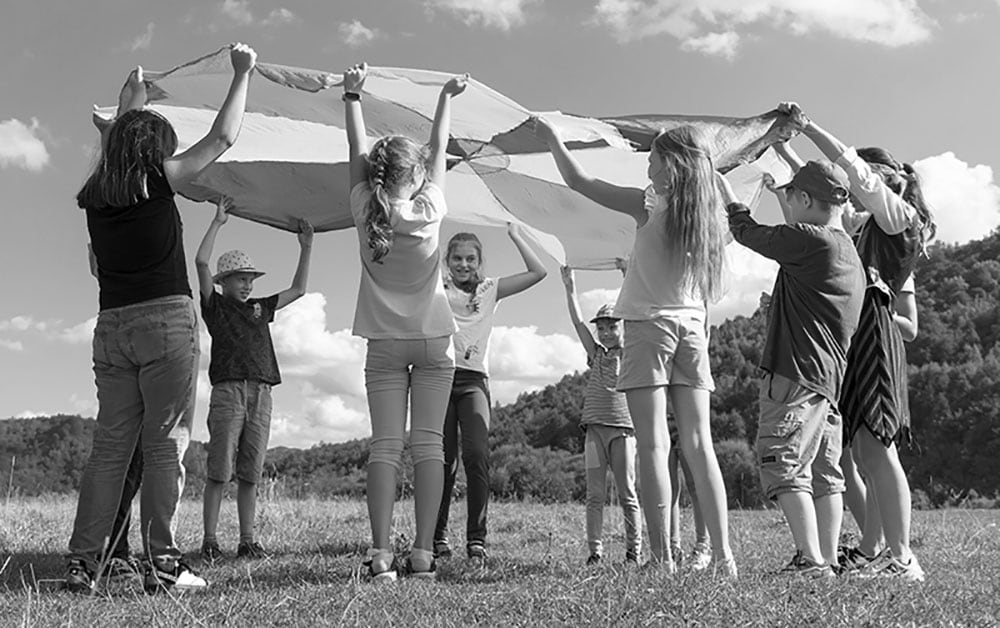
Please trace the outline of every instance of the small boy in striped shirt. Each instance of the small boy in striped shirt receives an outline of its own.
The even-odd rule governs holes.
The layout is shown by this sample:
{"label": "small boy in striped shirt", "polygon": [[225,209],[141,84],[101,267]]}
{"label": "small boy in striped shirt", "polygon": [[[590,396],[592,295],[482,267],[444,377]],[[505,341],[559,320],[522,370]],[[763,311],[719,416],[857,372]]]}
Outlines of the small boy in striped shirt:
{"label": "small boy in striped shirt", "polygon": [[613,303],[602,306],[591,321],[596,326],[597,340],[582,319],[576,295],[573,270],[563,266],[562,275],[566,289],[568,306],[573,325],[586,351],[590,370],[580,428],[585,430],[585,459],[587,486],[586,511],[586,525],[589,554],[587,565],[599,565],[603,556],[602,532],[603,524],[603,507],[607,496],[606,483],[608,466],[612,470],[620,502],[623,509],[626,532],[626,562],[637,566],[641,548],[641,517],[635,482],[636,439],[624,393],[616,391],[621,354],[621,320],[613,316]]}

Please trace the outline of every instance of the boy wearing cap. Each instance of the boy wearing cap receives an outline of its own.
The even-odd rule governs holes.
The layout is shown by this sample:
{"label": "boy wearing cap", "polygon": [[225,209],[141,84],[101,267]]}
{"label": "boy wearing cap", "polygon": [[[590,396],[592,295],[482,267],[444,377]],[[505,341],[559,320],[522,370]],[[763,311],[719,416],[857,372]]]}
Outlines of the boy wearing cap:
{"label": "boy wearing cap", "polygon": [[641,548],[641,517],[635,482],[636,439],[624,392],[617,392],[622,336],[620,319],[613,315],[614,303],[601,306],[590,322],[596,326],[597,341],[581,318],[572,268],[562,267],[562,273],[571,321],[586,351],[590,369],[580,425],[585,432],[584,448],[587,486],[586,509],[586,526],[589,554],[586,565],[599,565],[603,555],[602,533],[603,523],[603,508],[606,498],[607,468],[611,468],[624,516],[626,536],[626,563],[637,566]]}
{"label": "boy wearing cap", "polygon": [[[220,256],[214,277],[209,270],[209,262],[218,230],[227,220],[233,202],[224,196],[218,203],[216,215],[206,233],[197,253],[196,262],[200,286],[202,317],[212,338],[209,378],[212,386],[208,423],[210,436],[203,510],[204,538],[200,554],[209,564],[224,557],[216,538],[216,532],[224,487],[235,475],[238,481],[237,502],[240,533],[237,556],[251,558],[267,557],[266,550],[253,536],[256,501],[256,485],[262,473],[269,435],[271,411],[271,387],[281,382],[269,328],[275,312],[305,294],[313,232],[311,225],[305,220],[298,220],[300,253],[297,269],[291,287],[279,293],[260,299],[250,298],[254,280],[265,273],[255,268],[249,256],[236,249]],[[220,284],[221,292],[215,290],[215,284]]]}
{"label": "boy wearing cap", "polygon": [[848,199],[849,183],[844,173],[828,160],[808,161],[788,184],[776,190],[788,225],[762,226],[751,217],[748,208],[737,200],[723,176],[716,176],[729,216],[730,229],[736,241],[780,264],[770,302],[768,330],[760,366],[764,372],[759,396],[760,410],[757,445],[762,485],[768,497],[777,500],[788,522],[797,551],[784,572],[810,578],[832,578],[843,510],[844,478],[840,467],[843,427],[837,404],[843,379],[850,340],[858,324],[866,278],[854,244],[842,226],[842,214]]}

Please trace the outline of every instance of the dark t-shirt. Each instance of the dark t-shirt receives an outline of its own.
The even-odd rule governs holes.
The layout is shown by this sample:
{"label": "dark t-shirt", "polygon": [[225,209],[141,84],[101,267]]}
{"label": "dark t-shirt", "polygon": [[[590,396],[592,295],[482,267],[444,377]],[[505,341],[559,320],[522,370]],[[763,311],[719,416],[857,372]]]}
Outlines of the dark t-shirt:
{"label": "dark t-shirt", "polygon": [[788,378],[836,403],[839,398],[850,341],[858,325],[866,282],[862,265],[852,239],[842,228],[800,223],[788,225],[767,226],[756,223],[745,206],[734,204],[729,206],[729,225],[734,238],[743,245],[780,264],[772,295],[767,336],[760,366],[766,370]]}
{"label": "dark t-shirt", "polygon": [[147,180],[148,200],[126,207],[85,208],[91,243],[97,262],[100,291],[99,306],[101,311],[174,295],[191,295],[183,246],[182,222],[174,200],[174,194],[162,173],[150,171]]}
{"label": "dark t-shirt", "polygon": [[208,300],[201,299],[202,317],[212,338],[209,378],[212,385],[231,380],[248,380],[277,385],[281,380],[268,324],[273,321],[279,295],[274,295],[261,299],[248,299],[245,303],[213,291]]}

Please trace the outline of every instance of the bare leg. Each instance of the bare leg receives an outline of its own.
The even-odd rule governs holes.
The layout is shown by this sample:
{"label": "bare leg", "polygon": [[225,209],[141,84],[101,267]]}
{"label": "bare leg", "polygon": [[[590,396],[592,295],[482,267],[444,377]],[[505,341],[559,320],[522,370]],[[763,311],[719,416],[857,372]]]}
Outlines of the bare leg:
{"label": "bare leg", "polygon": [[667,401],[666,387],[660,386],[634,389],[625,392],[636,433],[641,487],[642,492],[640,501],[646,521],[650,543],[650,552],[654,561],[672,563],[669,541],[669,526],[671,495],[668,467],[670,440],[666,421]]}

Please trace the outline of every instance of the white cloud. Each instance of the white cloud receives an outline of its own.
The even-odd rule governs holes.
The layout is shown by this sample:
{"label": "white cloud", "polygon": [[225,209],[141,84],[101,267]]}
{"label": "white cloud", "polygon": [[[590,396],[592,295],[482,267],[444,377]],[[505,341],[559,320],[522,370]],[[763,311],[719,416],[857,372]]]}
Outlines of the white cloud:
{"label": "white cloud", "polygon": [[0,339],[0,348],[6,349],[11,351],[20,352],[24,349],[23,343],[19,341],[11,341],[3,339]]}
{"label": "white cloud", "polygon": [[11,118],[0,123],[0,168],[11,167],[17,167],[33,172],[39,172],[50,162],[50,156],[44,141],[39,135],[44,132],[36,118],[32,118],[30,126],[17,119]]}
{"label": "white cloud", "polygon": [[306,382],[297,388],[296,396],[302,400],[300,408],[293,412],[285,410],[275,411],[272,416],[270,446],[285,446],[306,448],[322,442],[338,442],[370,436],[371,432],[366,406],[359,407],[337,395],[326,394]]}
{"label": "white cloud", "polygon": [[135,52],[141,50],[148,50],[151,45],[154,33],[155,24],[149,21],[143,33],[135,37],[132,41],[127,43],[123,48],[131,52]]}
{"label": "white cloud", "polygon": [[58,333],[58,337],[65,342],[72,344],[83,344],[91,342],[93,338],[93,333],[96,326],[97,317],[95,316],[74,326],[65,329]]}
{"label": "white cloud", "polygon": [[516,399],[517,395],[555,382],[567,373],[586,368],[585,351],[577,338],[558,333],[547,335],[539,334],[536,326],[520,327],[496,326],[493,331],[489,357],[492,393],[495,401],[505,404]]}
{"label": "white cloud", "polygon": [[29,316],[18,315],[6,320],[0,320],[0,331],[13,331],[17,332],[34,331],[44,331],[50,327],[51,323],[44,321],[39,321]]}
{"label": "white cloud", "polygon": [[240,26],[250,26],[254,21],[254,17],[250,9],[248,0],[224,0],[219,10],[221,14],[227,18],[233,23]]}
{"label": "white cloud", "polygon": [[926,200],[931,207],[938,227],[937,239],[946,242],[963,242],[984,237],[1000,225],[1000,187],[994,180],[992,167],[980,164],[972,166],[956,157],[951,151],[916,161],[913,165],[921,179]]}
{"label": "white cloud", "polygon": [[738,37],[735,30],[758,24],[784,29],[801,36],[818,32],[825,32],[844,39],[895,47],[918,43],[929,39],[936,23],[918,7],[916,0],[841,0],[815,1],[793,0],[598,0],[592,21],[610,27],[620,41],[625,42],[665,34],[681,40],[683,48],[709,54],[734,54]]}
{"label": "white cloud", "polygon": [[353,20],[350,24],[346,22],[339,24],[338,31],[343,41],[349,46],[354,47],[358,47],[369,43],[381,35],[380,30],[367,27],[357,20]]}
{"label": "white cloud", "polygon": [[604,305],[609,303],[614,304],[617,300],[620,289],[593,289],[585,292],[579,295],[578,299],[581,310],[581,315],[585,322],[589,321],[596,313],[599,308]]}
{"label": "white cloud", "polygon": [[761,292],[771,293],[778,268],[776,263],[735,242],[727,245],[727,283],[728,291],[720,301],[709,306],[709,323],[718,324],[739,315],[748,316],[752,315],[758,306]]}
{"label": "white cloud", "polygon": [[429,10],[435,9],[444,10],[457,16],[468,25],[479,24],[485,27],[491,27],[506,31],[525,22],[524,10],[528,5],[540,2],[540,0],[425,0],[424,5]]}
{"label": "white cloud", "polygon": [[290,24],[298,21],[298,17],[291,11],[285,8],[279,8],[271,11],[261,24],[268,25]]}
{"label": "white cloud", "polygon": [[[230,26],[246,27],[256,24],[263,26],[271,26],[295,23],[299,21],[295,13],[285,7],[279,7],[271,10],[265,18],[261,19],[256,16],[251,8],[249,0],[223,0],[217,11]],[[187,21],[194,21],[194,15],[190,14]],[[210,29],[218,28],[218,25],[211,25]]]}

